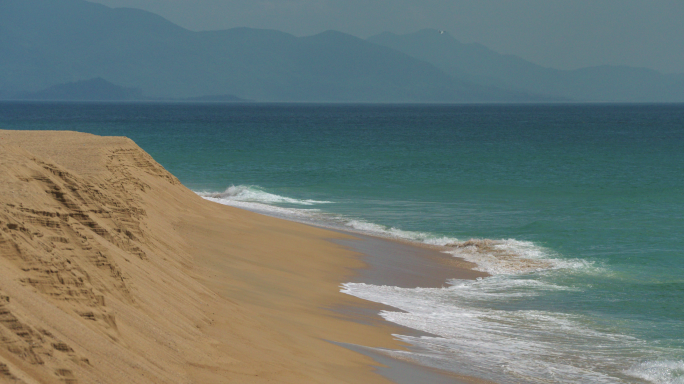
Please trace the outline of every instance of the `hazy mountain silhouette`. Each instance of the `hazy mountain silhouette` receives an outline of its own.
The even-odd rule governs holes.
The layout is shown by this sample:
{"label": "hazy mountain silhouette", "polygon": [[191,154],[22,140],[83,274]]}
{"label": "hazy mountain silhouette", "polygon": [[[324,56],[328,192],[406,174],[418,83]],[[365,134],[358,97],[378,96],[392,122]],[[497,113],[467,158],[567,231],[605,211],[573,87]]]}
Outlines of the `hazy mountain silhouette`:
{"label": "hazy mountain silhouette", "polygon": [[185,98],[228,94],[259,101],[430,102],[525,101],[549,100],[529,93],[477,85],[449,76],[433,65],[400,52],[342,33],[330,31],[313,36],[300,38],[278,31],[241,28],[222,31],[194,32],[182,28],[154,14],[136,9],[114,9],[80,0],[0,0],[0,92],[9,95],[38,91],[59,84],[101,77],[122,87],[139,88],[147,98]]}
{"label": "hazy mountain silhouette", "polygon": [[247,102],[251,100],[243,99],[233,95],[207,95],[203,96],[187,98],[185,100],[189,101],[204,102]]}
{"label": "hazy mountain silhouette", "polygon": [[66,83],[53,86],[41,91],[22,95],[20,98],[27,100],[60,100],[83,101],[111,101],[138,100],[142,99],[142,92],[137,88],[124,88],[111,83],[101,78]]}
{"label": "hazy mountain silhouette", "polygon": [[[31,94],[39,98],[98,98],[126,100],[139,98],[168,99],[211,98],[205,95],[224,95],[224,102],[232,98],[262,101],[415,102],[512,102],[572,100],[581,101],[684,101],[684,75],[664,75],[649,69],[607,66],[565,71],[542,67],[515,56],[498,54],[481,45],[460,43],[447,33],[429,30],[402,36],[386,33],[364,40],[338,32],[330,31],[307,37],[296,37],[279,31],[242,28],[221,31],[193,32],[182,28],[157,15],[134,9],[115,9],[81,0],[0,0],[0,98],[17,98]],[[119,95],[111,88],[109,96],[84,88],[98,84],[81,82],[98,78],[122,88]],[[132,88],[140,89],[141,94],[126,93]]]}
{"label": "hazy mountain silhouette", "polygon": [[539,66],[513,55],[503,55],[495,52],[480,44],[463,44],[447,33],[436,30],[425,29],[412,34],[398,35],[386,32],[369,38],[368,41],[403,52],[414,57],[431,63],[456,79],[514,90],[557,96],[579,101],[650,102],[684,102],[684,75],[665,75],[650,69],[619,66],[603,66],[571,70],[560,70]]}

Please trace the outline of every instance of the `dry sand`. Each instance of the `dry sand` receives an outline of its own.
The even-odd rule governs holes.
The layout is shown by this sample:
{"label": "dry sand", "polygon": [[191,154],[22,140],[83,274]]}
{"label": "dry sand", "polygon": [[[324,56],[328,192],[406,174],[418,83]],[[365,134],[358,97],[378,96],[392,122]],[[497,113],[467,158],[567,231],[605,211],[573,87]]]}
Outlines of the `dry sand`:
{"label": "dry sand", "polygon": [[331,308],[372,308],[371,304],[339,292],[340,283],[351,280],[354,271],[365,268],[350,235],[281,220],[205,201],[186,188],[131,140],[120,137],[100,137],[80,132],[0,131],[0,382],[35,383],[382,383],[391,381],[376,373],[378,364],[371,358],[329,341],[383,348],[403,348],[391,335],[401,330],[381,321],[355,321],[353,312]]}

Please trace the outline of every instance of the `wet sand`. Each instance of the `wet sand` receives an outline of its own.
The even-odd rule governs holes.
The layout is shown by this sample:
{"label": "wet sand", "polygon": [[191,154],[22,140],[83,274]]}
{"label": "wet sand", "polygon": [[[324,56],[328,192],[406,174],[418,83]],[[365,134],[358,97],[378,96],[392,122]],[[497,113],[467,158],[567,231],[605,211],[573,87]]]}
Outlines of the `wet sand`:
{"label": "wet sand", "polygon": [[355,238],[349,239],[332,239],[334,243],[345,246],[364,255],[363,259],[367,266],[357,271],[351,282],[355,282],[409,288],[422,287],[440,287],[447,286],[446,282],[451,279],[472,279],[489,276],[487,273],[476,271],[472,269],[475,265],[442,252],[442,247],[417,244],[413,244],[403,241],[380,238],[348,232]]}
{"label": "wet sand", "polygon": [[[450,279],[473,279],[490,276],[486,273],[473,270],[473,264],[444,253],[442,247],[411,243],[405,241],[381,238],[349,232],[339,231],[353,237],[342,239],[330,239],[334,243],[342,245],[360,254],[366,266],[360,269],[351,277],[350,282],[413,288],[419,287],[432,288],[445,287]],[[398,384],[427,383],[455,383],[459,384],[474,383],[490,383],[485,380],[455,374],[423,366],[407,361],[402,360],[363,346],[339,343],[339,344],[372,358],[383,366],[377,369],[378,373]],[[353,321],[374,325],[382,325],[387,323],[378,313],[383,310],[402,311],[396,308],[378,303],[367,302],[365,306],[339,307],[332,309]],[[410,328],[396,325],[398,334],[412,336],[436,336]],[[402,349],[412,350],[411,345],[404,345]]]}

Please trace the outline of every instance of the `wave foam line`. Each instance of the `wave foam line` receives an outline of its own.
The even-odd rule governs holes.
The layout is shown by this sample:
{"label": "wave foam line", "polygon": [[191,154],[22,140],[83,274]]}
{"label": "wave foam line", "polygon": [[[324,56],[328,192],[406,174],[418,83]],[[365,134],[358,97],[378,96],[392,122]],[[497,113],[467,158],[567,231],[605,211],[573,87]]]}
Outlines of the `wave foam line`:
{"label": "wave foam line", "polygon": [[404,288],[357,283],[342,284],[341,291],[360,298],[389,305],[402,311],[383,311],[379,314],[387,321],[435,335],[418,337],[395,335],[418,349],[413,352],[406,352],[403,357],[425,365],[471,376],[481,377],[501,383],[598,383],[613,384],[636,383],[682,384],[684,375],[682,361],[662,360],[665,356],[674,356],[677,352],[657,348],[633,337],[595,328],[585,316],[537,310],[500,310],[491,307],[492,302],[508,302],[518,297],[540,295],[541,291],[574,289],[567,287],[509,275],[491,277],[473,281],[457,280],[449,288]]}
{"label": "wave foam line", "polygon": [[634,366],[625,372],[629,375],[643,379],[653,383],[672,384],[684,384],[684,360],[680,360],[676,361],[672,360],[656,360],[654,361],[647,361]]}
{"label": "wave foam line", "polygon": [[471,239],[463,242],[454,242],[447,244],[448,253],[474,263],[478,266],[474,269],[495,275],[504,274],[520,274],[552,269],[585,269],[594,267],[594,262],[578,259],[562,259],[555,257],[553,252],[532,242],[509,239],[494,240],[488,239]]}
{"label": "wave foam line", "polygon": [[521,274],[550,269],[568,269],[583,270],[594,267],[592,263],[584,260],[576,259],[570,260],[554,257],[553,252],[532,242],[509,239],[494,240],[488,239],[473,239],[462,241],[452,237],[442,236],[427,232],[409,231],[324,212],[317,209],[281,207],[274,204],[288,204],[306,206],[333,203],[329,201],[309,200],[301,200],[269,193],[257,186],[238,185],[229,187],[223,192],[197,192],[197,194],[208,200],[221,204],[233,206],[268,215],[333,229],[338,229],[368,235],[445,247],[447,253],[478,265],[475,269],[492,275],[513,274]]}
{"label": "wave foam line", "polygon": [[463,241],[452,237],[442,236],[427,232],[409,231],[334,214],[323,212],[317,209],[281,207],[274,204],[288,204],[306,206],[333,203],[329,201],[303,200],[272,194],[256,186],[230,186],[223,192],[197,192],[201,197],[221,204],[233,206],[277,217],[333,229],[343,230],[368,235],[445,247],[447,253],[471,262],[478,266],[474,269],[495,275],[508,274],[520,274],[552,269],[586,269],[594,266],[591,262],[578,259],[567,260],[555,257],[552,251],[531,242],[508,239],[495,240],[487,239],[474,239]]}
{"label": "wave foam line", "polygon": [[233,186],[228,187],[224,192],[214,193],[216,192],[197,192],[197,194],[203,197],[208,197],[212,198],[245,202],[255,202],[269,204],[284,204],[307,205],[326,204],[333,203],[329,201],[305,200],[295,199],[270,193],[257,186],[245,185]]}

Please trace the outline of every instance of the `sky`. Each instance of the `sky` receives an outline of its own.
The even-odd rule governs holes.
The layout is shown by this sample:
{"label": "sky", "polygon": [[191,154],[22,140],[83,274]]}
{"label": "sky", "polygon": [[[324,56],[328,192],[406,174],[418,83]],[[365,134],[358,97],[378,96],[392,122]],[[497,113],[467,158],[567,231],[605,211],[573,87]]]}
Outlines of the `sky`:
{"label": "sky", "polygon": [[516,55],[538,64],[559,69],[572,69],[600,65],[624,65],[656,69],[664,73],[684,73],[684,0],[678,0],[93,0],[111,7],[129,7],[143,9],[160,15],[190,30],[211,30],[245,27],[274,29],[300,36],[311,35],[332,29],[364,38],[386,31],[400,34],[411,33],[424,28],[445,29],[457,39],[466,43],[480,43],[500,53]]}

